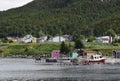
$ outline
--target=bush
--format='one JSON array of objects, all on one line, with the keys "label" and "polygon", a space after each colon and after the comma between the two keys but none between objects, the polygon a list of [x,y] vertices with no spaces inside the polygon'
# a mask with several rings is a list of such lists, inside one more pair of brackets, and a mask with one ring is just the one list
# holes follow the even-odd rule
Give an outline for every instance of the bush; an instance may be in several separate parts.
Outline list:
[{"label": "bush", "polygon": [[119,43],[114,43],[111,45],[115,46],[119,46]]},{"label": "bush", "polygon": [[95,41],[95,37],[94,36],[90,36],[89,38],[88,36],[88,41],[86,42],[93,42],[94,39]]}]

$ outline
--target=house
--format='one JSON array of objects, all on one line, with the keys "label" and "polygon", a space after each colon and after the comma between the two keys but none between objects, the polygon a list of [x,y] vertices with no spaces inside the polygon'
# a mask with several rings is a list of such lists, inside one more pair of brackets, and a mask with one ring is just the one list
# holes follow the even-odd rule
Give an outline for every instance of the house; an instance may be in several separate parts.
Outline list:
[{"label": "house", "polygon": [[74,39],[72,35],[65,35],[61,36],[63,37],[68,41],[72,42]]},{"label": "house", "polygon": [[36,38],[31,35],[25,35],[27,36],[23,36],[25,37],[21,39],[23,43],[32,43],[30,42],[36,43]]},{"label": "house", "polygon": [[71,43],[74,39],[73,36],[69,36],[68,38]]},{"label": "house", "polygon": [[18,41],[19,37],[7,37],[7,39],[11,41],[16,42]]},{"label": "house", "polygon": [[47,41],[50,42],[62,42],[67,40],[64,38],[65,37],[60,36],[56,36],[51,38]]},{"label": "house", "polygon": [[113,51],[113,54],[114,58],[120,58],[120,51]]},{"label": "house", "polygon": [[51,54],[52,58],[56,58],[56,59],[60,57],[60,50],[53,50]]},{"label": "house", "polygon": [[95,41],[96,42],[108,43],[112,43],[112,37],[110,36],[100,36],[102,37],[97,37]]},{"label": "house", "polygon": [[75,50],[73,51],[69,53],[71,54],[69,54],[71,58],[83,57],[84,58],[90,58],[91,56],[96,54],[96,52],[95,51],[91,51],[79,50]]},{"label": "house", "polygon": [[28,43],[32,42],[32,35],[27,35],[23,37],[22,40],[23,43]]},{"label": "house", "polygon": [[39,38],[37,38],[37,41],[38,43],[47,41],[48,37],[47,36],[43,36]]},{"label": "house", "polygon": [[36,43],[37,42],[37,38],[33,37],[32,39],[32,43]]},{"label": "house", "polygon": [[72,51],[71,53],[70,51],[70,57],[73,58],[77,58],[78,57],[78,53],[76,51]]},{"label": "house", "polygon": [[85,51],[83,55],[84,58],[89,58],[97,53],[94,51]]}]

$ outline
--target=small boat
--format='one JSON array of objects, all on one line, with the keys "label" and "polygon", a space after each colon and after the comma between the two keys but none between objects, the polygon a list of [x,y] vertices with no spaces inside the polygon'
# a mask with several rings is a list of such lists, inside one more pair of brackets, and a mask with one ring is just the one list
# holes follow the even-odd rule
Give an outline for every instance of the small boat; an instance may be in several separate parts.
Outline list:
[{"label": "small boat", "polygon": [[56,63],[57,61],[57,59],[55,58],[46,58],[46,62],[51,63],[49,62],[53,63]]},{"label": "small boat", "polygon": [[36,62],[39,63],[42,65],[53,65],[58,64],[57,59],[55,58],[42,58]]},{"label": "small boat", "polygon": [[102,55],[94,54],[96,55],[92,55],[90,59],[88,59],[88,62],[91,63],[99,63],[97,64],[101,63],[105,64],[105,58],[102,57]]},{"label": "small boat", "polygon": [[72,65],[71,59],[72,61],[72,59],[68,57],[60,57],[62,58],[58,58],[57,61],[58,63],[68,65]]},{"label": "small boat", "polygon": [[[41,64],[50,65],[55,65],[53,64],[62,65],[72,65],[73,64],[72,59],[73,58],[65,57],[61,57],[59,58],[49,58],[41,59]],[[44,60],[44,61],[43,62],[43,60]]]}]

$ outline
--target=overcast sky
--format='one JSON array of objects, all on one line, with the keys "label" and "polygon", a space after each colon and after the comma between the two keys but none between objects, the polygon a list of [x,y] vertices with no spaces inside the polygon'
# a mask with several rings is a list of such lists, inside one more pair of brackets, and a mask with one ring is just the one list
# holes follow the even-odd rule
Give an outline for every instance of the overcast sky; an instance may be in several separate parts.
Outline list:
[{"label": "overcast sky", "polygon": [[0,0],[0,11],[1,11],[13,8],[19,7],[24,5],[34,0]]}]

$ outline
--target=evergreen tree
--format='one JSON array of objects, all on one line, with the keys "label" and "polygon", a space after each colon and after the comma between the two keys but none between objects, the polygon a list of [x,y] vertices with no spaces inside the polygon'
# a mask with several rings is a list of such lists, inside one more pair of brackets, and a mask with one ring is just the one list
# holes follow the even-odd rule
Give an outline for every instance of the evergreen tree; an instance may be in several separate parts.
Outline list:
[{"label": "evergreen tree", "polygon": [[60,49],[60,53],[63,54],[65,53],[66,46],[64,40],[61,44]]},{"label": "evergreen tree", "polygon": [[80,49],[84,48],[84,46],[83,42],[79,39],[75,40],[75,49]]},{"label": "evergreen tree", "polygon": [[60,48],[60,53],[62,54],[66,54],[70,51],[69,47],[64,43],[66,42],[62,42]]}]

